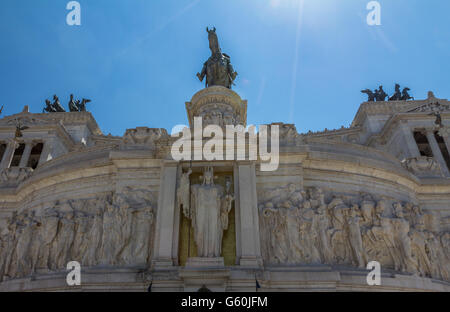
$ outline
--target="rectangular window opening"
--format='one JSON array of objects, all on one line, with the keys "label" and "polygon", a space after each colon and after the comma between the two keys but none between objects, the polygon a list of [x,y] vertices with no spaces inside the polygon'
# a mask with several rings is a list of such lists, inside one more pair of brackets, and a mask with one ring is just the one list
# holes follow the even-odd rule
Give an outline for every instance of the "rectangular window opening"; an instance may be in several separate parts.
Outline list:
[{"label": "rectangular window opening", "polygon": [[1,143],[0,144],[0,162],[3,158],[7,147],[7,144]]},{"label": "rectangular window opening", "polygon": [[16,149],[14,153],[14,154],[10,167],[18,167],[20,164],[21,159],[25,148],[25,144],[23,143],[21,143]]},{"label": "rectangular window opening", "polygon": [[444,140],[443,137],[438,134],[438,132],[435,132],[434,134],[439,147],[442,155],[446,163],[448,169],[450,170],[450,155]]},{"label": "rectangular window opening", "polygon": [[414,138],[418,147],[421,156],[432,157],[433,157],[433,155],[431,147],[427,138],[426,134],[420,131],[414,131]]},{"label": "rectangular window opening", "polygon": [[39,163],[39,161],[43,148],[43,143],[36,143],[38,144],[34,145],[31,151],[27,166],[27,167],[31,167],[32,169],[36,169]]}]

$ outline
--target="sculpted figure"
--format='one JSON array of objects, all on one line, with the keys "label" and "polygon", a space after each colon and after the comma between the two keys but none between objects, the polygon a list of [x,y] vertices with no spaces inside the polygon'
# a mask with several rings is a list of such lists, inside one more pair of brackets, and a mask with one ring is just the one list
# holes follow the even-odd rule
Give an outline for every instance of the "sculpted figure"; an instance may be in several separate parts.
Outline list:
[{"label": "sculpted figure", "polygon": [[446,280],[448,281],[450,278],[450,258],[447,257],[448,249],[446,252],[446,247],[442,238],[446,235],[441,233],[441,227],[439,215],[436,213],[427,213],[428,221],[425,232],[426,241],[426,250],[431,267],[431,276],[435,278]]},{"label": "sculpted figure", "polygon": [[367,229],[369,229],[373,226],[375,210],[375,204],[376,204],[373,199],[370,195],[367,194],[363,196],[363,199],[361,203],[361,225],[363,234]]},{"label": "sculpted figure", "polygon": [[392,223],[390,218],[385,217],[385,212],[388,204],[386,199],[383,198],[377,202],[375,209],[374,224],[368,236],[370,240],[370,244],[367,246],[372,246],[372,250],[368,249],[368,254],[376,259],[383,265],[395,267],[395,263],[398,263],[397,256],[395,248],[394,239],[393,228]]},{"label": "sculpted figure", "polygon": [[29,246],[30,274],[34,274],[38,265],[40,249],[42,245],[43,241],[43,237],[44,233],[42,231],[42,226],[41,217],[36,217],[33,211],[30,225],[31,235],[32,238]]},{"label": "sculpted figure", "polygon": [[414,100],[414,97],[410,96],[408,92],[409,91],[411,90],[407,87],[405,87],[402,92],[402,95],[401,99],[402,101],[406,101],[411,99]]},{"label": "sculpted figure", "polygon": [[80,104],[80,101],[77,101],[76,105],[77,107],[79,112],[85,112],[87,111],[86,106],[86,104],[91,102],[91,100],[89,99],[85,99],[83,98]]},{"label": "sculpted figure", "polygon": [[9,272],[15,272],[16,267],[16,263],[13,259],[15,254],[16,245],[19,233],[18,228],[20,218],[15,211],[9,221],[7,241],[6,240],[7,251],[5,254],[3,262],[3,268],[4,276],[13,277],[13,275]]},{"label": "sculpted figure", "polygon": [[298,263],[308,258],[308,250],[309,245],[306,237],[305,236],[305,226],[301,225],[299,210],[295,207],[293,207],[291,202],[287,201],[278,208],[279,212],[281,218],[285,220],[286,228],[287,239],[289,244],[289,263]]},{"label": "sculpted figure", "polygon": [[116,265],[118,261],[118,255],[120,251],[121,231],[121,223],[118,217],[118,212],[115,206],[106,200],[105,204],[105,208],[103,216],[103,234],[101,252],[102,250],[101,257],[102,261],[100,262],[103,264]]},{"label": "sculpted figure", "polygon": [[202,82],[206,74],[206,87],[217,85],[219,86],[223,86],[230,89],[237,75],[237,72],[235,72],[231,64],[230,57],[226,54],[221,52],[218,39],[215,27],[211,30],[207,29],[209,42],[209,46],[211,51],[211,57],[205,62],[201,73],[197,73],[197,76]]},{"label": "sculpted figure", "polygon": [[101,252],[103,232],[103,213],[104,205],[108,202],[109,198],[108,196],[104,196],[88,202],[92,209],[92,213],[90,217],[92,225],[88,233],[89,241],[87,251],[83,258],[82,263],[89,266],[93,266],[98,264],[101,256]]},{"label": "sculpted figure", "polygon": [[425,216],[422,210],[419,206],[416,205],[412,207],[412,212],[411,217],[413,222],[413,226],[418,229],[425,229],[426,225],[425,220]]},{"label": "sculpted figure", "polygon": [[262,223],[262,227],[266,229],[263,233],[266,237],[263,241],[267,243],[264,251],[269,261],[273,263],[320,263],[320,255],[317,249],[316,242],[317,232],[313,226],[314,211],[310,208],[309,201],[305,201],[305,195],[296,184],[291,183],[286,186],[265,190],[263,197],[265,202],[259,206],[263,216]]},{"label": "sculpted figure", "polygon": [[439,239],[431,232],[427,231],[425,232],[426,242],[426,250],[428,257],[430,261],[431,269],[431,276],[435,278],[443,279],[448,281],[450,277],[449,272],[449,259],[447,259],[444,251],[441,245]]},{"label": "sculpted figure", "polygon": [[78,210],[75,214],[75,220],[74,218],[75,226],[75,232],[72,251],[71,255],[70,260],[77,261],[84,265],[82,261],[84,256],[87,252],[90,237],[88,235],[89,230],[92,225],[91,220],[86,214]]},{"label": "sculpted figure", "polygon": [[128,264],[132,263],[133,259],[132,253],[133,249],[132,243],[135,239],[135,235],[133,232],[136,220],[135,219],[138,211],[143,206],[139,203],[132,203],[131,196],[132,192],[130,188],[126,188],[124,192],[120,194],[114,194],[113,199],[113,204],[117,210],[117,215],[118,221],[120,225],[120,240],[117,247],[118,262],[122,264]]},{"label": "sculpted figure", "polygon": [[266,227],[269,232],[269,239],[267,240],[269,243],[267,253],[271,263],[283,263],[288,261],[289,248],[287,244],[286,229],[286,219],[282,217],[279,211],[273,207],[273,203],[268,202],[263,209],[262,213],[264,218],[266,222]]},{"label": "sculpted figure", "polygon": [[[57,236],[54,242],[55,251],[53,264],[56,265],[54,268],[59,269],[65,268],[71,254],[71,250],[73,243],[75,233],[74,210],[70,210],[63,213],[59,223],[59,228]],[[71,206],[67,203],[62,206]]]},{"label": "sculpted figure", "polygon": [[151,230],[153,221],[152,202],[152,195],[147,189],[138,189],[130,187],[126,187],[120,193],[113,195],[113,205],[116,210],[116,214],[119,225],[120,238],[117,244],[117,262],[120,264],[134,264],[143,265],[148,262],[150,248]]},{"label": "sculpted figure", "polygon": [[17,216],[16,212],[14,212],[12,217],[8,221],[7,225],[5,229],[0,229],[0,282],[4,280],[7,276],[12,277],[9,273],[10,266],[12,255],[15,251],[16,236],[17,222],[16,224]]},{"label": "sculpted figure", "polygon": [[348,243],[347,235],[347,231],[345,230],[346,222],[345,218],[346,212],[350,208],[346,205],[341,197],[334,197],[332,201],[328,205],[328,209],[330,216],[331,214],[332,227],[331,244],[335,258],[336,263],[345,263],[348,258],[349,260],[350,251],[350,247]]},{"label": "sculpted figure", "polygon": [[29,246],[32,238],[33,230],[31,226],[32,220],[26,213],[22,219],[19,222],[17,230],[17,240],[14,259],[17,264],[13,266],[13,270],[9,273],[11,277],[24,276],[31,272],[31,260],[29,256]]},{"label": "sculpted figure", "polygon": [[441,243],[443,247],[444,252],[448,260],[449,258],[450,260],[450,232],[446,232],[442,234],[440,240],[441,238]]},{"label": "sculpted figure", "polygon": [[333,254],[330,243],[330,220],[325,202],[323,191],[319,188],[315,188],[312,193],[312,198],[317,202],[313,206],[317,207],[315,213],[313,217],[313,228],[317,229],[317,233],[318,249],[322,263],[331,264],[333,263]]},{"label": "sculpted figure", "polygon": [[360,229],[360,221],[361,219],[358,205],[353,205],[349,211],[347,219],[348,225],[348,234],[352,253],[353,257],[353,262],[360,268],[365,268],[367,262],[365,252],[363,248],[362,237]]},{"label": "sculpted figure", "polygon": [[400,85],[399,84],[395,84],[395,91],[394,95],[392,95],[389,99],[389,101],[397,101],[401,100],[402,96],[400,89]]},{"label": "sculpted figure", "polygon": [[375,97],[377,102],[380,101],[385,101],[386,97],[388,97],[388,96],[383,89],[383,88],[381,85],[378,90],[375,90]]},{"label": "sculpted figure", "polygon": [[214,173],[212,167],[207,167],[204,172],[202,185],[193,185],[191,188],[191,215],[184,215],[188,218],[192,218],[192,225],[194,229],[194,237],[197,247],[197,252],[199,257],[220,257],[221,253],[221,240],[224,227],[222,223],[223,217],[221,209],[224,191],[222,187],[214,184]]},{"label": "sculpted figure", "polygon": [[4,269],[7,252],[9,233],[7,229],[4,229],[0,228],[0,282],[2,282],[5,274]]},{"label": "sculpted figure", "polygon": [[182,173],[180,179],[179,186],[177,190],[177,203],[182,206],[184,216],[185,215],[190,215],[190,180],[189,178],[193,170],[189,169],[188,172]]},{"label": "sculpted figure", "polygon": [[449,277],[450,271],[450,232],[445,232],[441,234],[440,239],[443,252],[444,253],[447,260],[446,261],[445,269],[447,273],[447,281],[450,281],[450,275]]},{"label": "sculpted figure", "polygon": [[366,90],[362,90],[361,93],[363,93],[367,95],[368,97],[368,102],[374,102],[375,100],[375,93],[374,93],[369,89],[364,89]]},{"label": "sculpted figure", "polygon": [[150,232],[151,226],[153,222],[153,217],[152,208],[149,206],[143,208],[134,210],[134,223],[132,235],[133,239],[132,258],[135,263],[140,264],[144,264],[148,263],[149,251],[150,250],[149,246],[151,237],[150,236]]},{"label": "sculpted figure", "polygon": [[53,97],[53,99],[54,101],[52,105],[54,110],[57,112],[65,112],[65,110],[61,105],[59,99],[55,94]]},{"label": "sculpted figure", "polygon": [[8,236],[7,230],[4,230],[1,226],[0,229],[0,283],[3,279],[4,271],[3,272],[4,260],[6,254],[5,250],[7,246],[7,234]]},{"label": "sculpted figure", "polygon": [[299,225],[300,241],[302,249],[303,253],[301,260],[305,263],[320,263],[320,254],[317,248],[316,244],[318,237],[317,230],[313,226],[313,218],[307,218],[304,214],[299,221]]},{"label": "sculpted figure", "polygon": [[221,243],[223,236],[223,232],[228,229],[229,220],[228,216],[232,208],[232,204],[234,200],[233,194],[232,196],[231,193],[231,183],[227,178],[226,185],[226,192],[225,190],[226,195],[223,198],[221,202],[220,214],[220,218],[221,224],[223,231],[222,231],[219,231],[219,240]]},{"label": "sculpted figure", "polygon": [[53,207],[45,210],[44,216],[45,222],[42,223],[41,230],[41,236],[42,238],[41,243],[41,247],[39,253],[38,267],[47,269],[50,268],[50,262],[51,248],[54,241],[57,235],[59,222],[59,216],[57,211]]},{"label": "sculpted figure", "polygon": [[75,102],[73,94],[70,94],[70,99],[68,105],[70,113],[71,112],[76,112],[78,111],[78,107]]},{"label": "sculpted figure", "polygon": [[304,205],[304,200],[305,194],[294,184],[289,184],[287,189],[288,193],[288,199],[282,203],[282,211],[285,211],[289,242],[291,253],[291,263],[321,263],[320,254],[316,245],[318,238],[318,234],[317,230],[314,226],[314,218],[315,214],[312,206],[316,207],[319,203],[320,198],[317,193],[312,192],[313,196],[309,201],[307,205]]},{"label": "sculpted figure", "polygon": [[404,217],[402,204],[398,203],[394,203],[394,211],[395,217],[393,221],[395,237],[395,243],[397,250],[400,255],[400,263],[397,264],[395,269],[404,272],[416,273],[417,264],[412,257],[411,241],[408,235],[410,230],[410,226],[408,221]]},{"label": "sculpted figure", "polygon": [[418,270],[420,275],[424,277],[431,277],[432,267],[427,254],[426,240],[427,240],[424,230],[425,230],[425,224],[421,222],[417,222],[414,227],[410,233],[412,253],[414,259],[418,264]]},{"label": "sculpted figure", "polygon": [[43,112],[54,113],[52,112],[57,112],[56,110],[53,106],[51,102],[47,99],[45,101],[46,105],[44,109],[43,108]]}]

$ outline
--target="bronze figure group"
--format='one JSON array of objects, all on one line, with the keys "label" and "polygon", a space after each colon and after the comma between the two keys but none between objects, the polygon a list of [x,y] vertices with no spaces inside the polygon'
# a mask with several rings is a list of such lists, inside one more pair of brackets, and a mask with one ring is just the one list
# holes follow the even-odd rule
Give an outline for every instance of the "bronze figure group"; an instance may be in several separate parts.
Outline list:
[{"label": "bronze figure group", "polygon": [[368,97],[368,102],[375,102],[373,101],[381,102],[386,101],[386,98],[388,98],[388,101],[406,101],[411,99],[414,100],[414,97],[410,96],[408,92],[411,90],[407,87],[405,87],[401,92],[400,90],[400,86],[399,84],[395,84],[395,92],[390,98],[388,95],[383,89],[383,86],[379,86],[379,88],[372,92],[370,89],[366,89],[361,91],[363,93],[367,95]]},{"label": "bronze figure group", "polygon": [[[83,98],[81,102],[77,99],[75,102],[73,94],[70,94],[70,99],[68,105],[70,113],[71,112],[86,112],[86,104],[90,102],[91,102],[91,100]],[[53,97],[53,103],[51,102],[47,99],[45,100],[46,104],[46,105],[43,110],[43,112],[51,113],[60,112],[67,112],[64,108],[60,103],[59,99],[55,94]]]}]

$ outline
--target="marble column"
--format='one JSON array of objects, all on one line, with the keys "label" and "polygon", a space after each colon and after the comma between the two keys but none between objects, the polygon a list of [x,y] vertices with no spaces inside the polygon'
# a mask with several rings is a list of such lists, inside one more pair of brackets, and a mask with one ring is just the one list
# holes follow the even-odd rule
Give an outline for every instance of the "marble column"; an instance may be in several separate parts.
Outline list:
[{"label": "marble column", "polygon": [[169,267],[174,265],[174,259],[176,260],[177,256],[174,252],[173,246],[176,221],[175,219],[176,215],[175,210],[176,201],[177,171],[178,167],[176,162],[165,162],[162,167],[161,174],[156,222],[152,266],[153,268],[164,267]]},{"label": "marble column", "polygon": [[447,149],[447,150],[450,154],[450,137],[448,136],[444,136],[443,138],[445,142]]},{"label": "marble column", "polygon": [[53,139],[48,139],[50,140],[46,140],[44,143],[43,149],[39,160],[38,165],[39,166],[52,159],[52,155],[51,154],[52,150],[52,146],[54,143]]},{"label": "marble column", "polygon": [[17,146],[17,142],[15,140],[11,140],[9,141],[2,160],[0,165],[1,169],[4,169],[9,168],[10,165],[13,157],[14,155],[15,150]]},{"label": "marble column", "polygon": [[19,166],[21,168],[27,167],[27,166],[31,152],[33,145],[33,143],[31,142],[25,142],[25,146],[24,151],[22,155],[21,160]]},{"label": "marble column", "polygon": [[439,134],[443,137],[445,143],[448,151],[450,154],[450,127],[444,127],[439,130]]},{"label": "marble column", "polygon": [[259,219],[257,207],[256,179],[255,164],[248,162],[243,162],[238,164],[239,200],[239,212],[237,216],[240,220],[235,224],[239,226],[240,241],[237,245],[240,249],[237,253],[240,257],[239,262],[240,266],[259,267],[262,265],[260,242]]},{"label": "marble column", "polygon": [[447,165],[440,149],[434,134],[434,130],[427,130],[426,135],[431,148],[433,153],[434,158],[439,164],[441,168],[443,174],[448,177],[450,175],[448,170]]},{"label": "marble column", "polygon": [[409,126],[408,127],[407,123],[402,123],[401,126],[402,132],[405,138],[405,141],[407,145],[409,153],[409,158],[411,158],[420,157],[421,155],[418,147],[413,135],[413,133]]}]

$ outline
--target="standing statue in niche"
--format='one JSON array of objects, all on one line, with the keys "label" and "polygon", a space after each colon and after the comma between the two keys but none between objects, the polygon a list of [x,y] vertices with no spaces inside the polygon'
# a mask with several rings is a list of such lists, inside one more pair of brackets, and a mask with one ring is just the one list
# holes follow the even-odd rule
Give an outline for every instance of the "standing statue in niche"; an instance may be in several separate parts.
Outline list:
[{"label": "standing statue in niche", "polygon": [[206,29],[208,33],[209,45],[212,54],[210,58],[205,62],[201,73],[197,73],[197,76],[202,82],[206,74],[206,87],[217,85],[219,86],[223,86],[230,89],[237,75],[237,72],[235,72],[231,64],[230,57],[226,54],[221,52],[217,35],[215,27],[212,30]]},{"label": "standing statue in niche", "polygon": [[216,258],[221,256],[222,239],[223,231],[227,229],[228,225],[228,214],[231,209],[232,202],[235,198],[228,192],[224,195],[223,187],[214,184],[214,173],[212,167],[207,167],[204,172],[202,184],[193,185],[191,188],[191,201],[190,214],[183,211],[184,215],[188,218],[192,220],[192,226],[194,230],[194,237],[197,247],[198,257],[203,257]]}]

